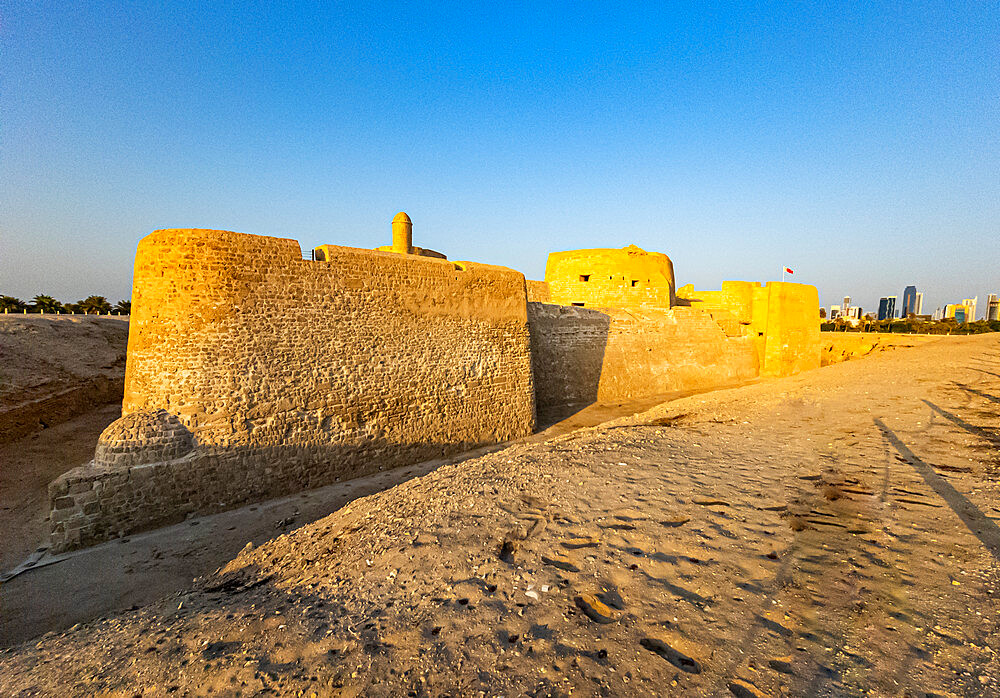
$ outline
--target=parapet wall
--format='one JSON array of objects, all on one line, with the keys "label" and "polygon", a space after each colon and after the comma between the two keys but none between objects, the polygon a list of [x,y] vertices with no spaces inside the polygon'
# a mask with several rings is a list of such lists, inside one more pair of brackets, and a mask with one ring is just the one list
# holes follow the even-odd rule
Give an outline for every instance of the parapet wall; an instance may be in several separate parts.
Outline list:
[{"label": "parapet wall", "polygon": [[648,252],[633,245],[621,249],[589,249],[550,253],[547,261],[545,275],[548,297],[545,302],[586,307],[611,308],[670,308],[674,303],[675,282],[673,264],[667,254]]},{"label": "parapet wall", "polygon": [[730,336],[747,336],[754,339],[760,359],[762,376],[784,376],[820,367],[819,307],[817,290],[814,286],[783,282],[769,282],[765,284],[739,281],[724,281],[720,291],[694,291],[689,287],[681,288],[677,295],[693,308],[701,309],[709,313]]},{"label": "parapet wall", "polygon": [[[129,434],[113,432],[115,460],[73,470],[52,484],[54,547],[72,547],[179,518],[187,511],[209,511],[313,487],[529,434],[535,422],[524,276],[508,268],[340,247],[325,247],[326,262],[304,261],[296,241],[211,230],[160,230],[141,240],[136,257],[123,415],[165,413],[191,435],[194,451],[152,463],[129,450]],[[137,419],[135,442],[148,442],[150,424],[172,424],[169,419]]]},{"label": "parapet wall", "polygon": [[755,378],[758,374],[757,354],[750,337],[728,337],[708,313],[689,308],[635,310],[594,309],[529,302],[528,307],[536,399],[539,410],[566,404],[584,404],[662,395],[678,391],[725,386]]}]

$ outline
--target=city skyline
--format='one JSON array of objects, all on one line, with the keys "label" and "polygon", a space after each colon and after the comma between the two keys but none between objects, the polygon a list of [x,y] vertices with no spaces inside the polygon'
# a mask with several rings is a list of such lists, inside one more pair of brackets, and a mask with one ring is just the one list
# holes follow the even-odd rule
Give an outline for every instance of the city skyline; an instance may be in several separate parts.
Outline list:
[{"label": "city skyline", "polygon": [[[987,293],[981,311],[978,305],[979,294],[963,298],[953,303],[946,302],[932,310],[929,305],[924,304],[924,292],[918,290],[916,286],[909,284],[901,295],[882,295],[869,309],[852,302],[852,296],[844,296],[841,303],[825,305],[821,302],[820,307],[827,310],[827,318],[831,320],[841,317],[854,317],[858,319],[870,315],[879,320],[893,318],[903,319],[911,314],[939,319],[938,315],[949,317],[949,308],[964,306],[972,317],[969,321],[1000,319],[1000,293]],[[908,310],[907,302],[913,302],[914,310]],[[849,316],[847,312],[848,307],[853,311]],[[897,303],[901,297],[903,300]]]}]

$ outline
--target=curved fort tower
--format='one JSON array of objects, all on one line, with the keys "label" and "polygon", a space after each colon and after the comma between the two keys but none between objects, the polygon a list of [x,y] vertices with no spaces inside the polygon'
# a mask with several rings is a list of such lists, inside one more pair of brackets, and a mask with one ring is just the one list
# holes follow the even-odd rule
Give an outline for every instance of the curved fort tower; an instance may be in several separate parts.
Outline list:
[{"label": "curved fort tower", "polygon": [[688,287],[677,290],[670,258],[633,247],[552,253],[544,281],[529,281],[512,269],[468,262],[450,262],[440,253],[413,246],[411,218],[400,212],[392,221],[392,244],[373,251],[322,244],[305,260],[295,240],[212,230],[158,230],[141,240],[136,255],[123,415],[102,434],[93,462],[65,474],[50,485],[52,546],[57,551],[180,520],[190,512],[209,512],[528,435],[534,428],[536,411],[585,405],[598,400],[622,400],[732,384],[762,375],[782,375],[819,366],[818,301],[814,287],[782,283],[723,282],[721,291],[696,293]]}]

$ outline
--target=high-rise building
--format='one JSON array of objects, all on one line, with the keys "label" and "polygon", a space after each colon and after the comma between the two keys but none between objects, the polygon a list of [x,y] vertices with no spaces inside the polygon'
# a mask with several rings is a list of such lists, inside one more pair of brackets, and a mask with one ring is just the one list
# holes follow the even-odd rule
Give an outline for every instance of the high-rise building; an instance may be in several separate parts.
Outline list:
[{"label": "high-rise building", "polygon": [[919,315],[922,315],[923,292],[916,292],[916,303],[915,307],[914,314]]},{"label": "high-rise building", "polygon": [[960,304],[947,304],[944,313],[944,319],[953,318],[958,322],[962,323],[967,322],[975,322],[976,299],[966,299]]},{"label": "high-rise building", "polygon": [[966,314],[967,322],[974,322],[976,319],[976,309],[978,298],[978,297],[963,300],[962,304],[966,309]]},{"label": "high-rise building", "polygon": [[895,305],[897,298],[896,296],[880,297],[879,303],[878,316],[878,320],[893,319],[895,316]]},{"label": "high-rise building", "polygon": [[905,288],[903,293],[901,311],[900,317],[905,319],[910,314],[916,314],[916,299],[917,295],[916,286],[910,285]]},{"label": "high-rise building", "polygon": [[941,321],[944,317],[944,312],[940,306],[933,312],[932,319],[935,321]]},{"label": "high-rise building", "polygon": [[828,315],[830,321],[837,319],[841,314],[841,307],[837,305],[830,305],[829,317]]},{"label": "high-rise building", "polygon": [[842,313],[846,316],[850,316],[851,304],[851,297],[845,296],[842,302]]},{"label": "high-rise building", "polygon": [[990,321],[995,321],[1000,320],[1000,297],[996,294],[989,294],[987,298],[986,315],[986,319]]}]

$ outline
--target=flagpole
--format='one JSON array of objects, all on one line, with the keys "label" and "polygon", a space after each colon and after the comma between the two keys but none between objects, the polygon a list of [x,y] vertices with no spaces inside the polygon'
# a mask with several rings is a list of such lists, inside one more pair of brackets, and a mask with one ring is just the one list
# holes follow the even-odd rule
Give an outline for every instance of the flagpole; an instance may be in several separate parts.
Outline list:
[{"label": "flagpole", "polygon": [[782,274],[781,281],[784,282],[785,280],[785,268],[783,265],[782,270]]}]

